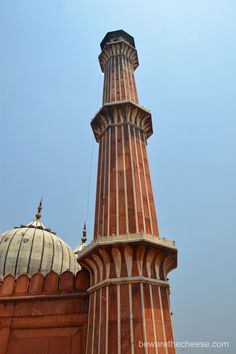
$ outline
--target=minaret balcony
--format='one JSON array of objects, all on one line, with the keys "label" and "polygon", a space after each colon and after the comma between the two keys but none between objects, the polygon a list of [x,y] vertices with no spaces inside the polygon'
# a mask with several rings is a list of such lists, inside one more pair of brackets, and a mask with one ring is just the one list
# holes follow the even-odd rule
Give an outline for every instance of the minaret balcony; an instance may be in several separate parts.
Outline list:
[{"label": "minaret balcony", "polygon": [[91,121],[91,125],[95,136],[96,141],[99,142],[101,137],[108,128],[116,126],[128,125],[132,126],[139,130],[143,131],[146,140],[153,134],[152,119],[150,111],[139,105],[133,102],[129,101],[118,101],[120,102],[105,103],[102,107]]}]

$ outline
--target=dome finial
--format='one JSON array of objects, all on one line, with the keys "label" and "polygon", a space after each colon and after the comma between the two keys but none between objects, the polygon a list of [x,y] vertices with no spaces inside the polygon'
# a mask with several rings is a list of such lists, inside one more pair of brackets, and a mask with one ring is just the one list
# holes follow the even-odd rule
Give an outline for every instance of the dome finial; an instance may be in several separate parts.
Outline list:
[{"label": "dome finial", "polygon": [[86,221],[84,224],[84,227],[82,231],[82,237],[81,238],[82,244],[86,243],[87,239],[87,234]]},{"label": "dome finial", "polygon": [[75,249],[74,253],[77,254],[83,250],[83,249],[87,247],[87,232],[86,223],[85,221],[84,226],[82,232],[81,242],[79,246]]},{"label": "dome finial", "polygon": [[42,214],[41,216],[42,206],[42,198],[41,196],[40,202],[39,202],[37,211],[36,215],[35,215],[37,220],[41,219]]}]

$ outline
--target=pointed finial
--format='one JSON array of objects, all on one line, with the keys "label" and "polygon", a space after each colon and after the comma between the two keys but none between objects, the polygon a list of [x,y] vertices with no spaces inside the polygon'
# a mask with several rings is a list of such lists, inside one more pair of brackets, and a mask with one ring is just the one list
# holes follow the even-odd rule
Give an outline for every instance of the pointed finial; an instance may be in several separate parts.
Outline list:
[{"label": "pointed finial", "polygon": [[37,220],[39,220],[40,219],[42,215],[41,216],[42,206],[42,196],[38,205],[38,209],[36,215],[35,215]]},{"label": "pointed finial", "polygon": [[79,254],[83,249],[87,247],[87,242],[86,244],[87,238],[86,234],[87,236],[86,221],[84,224],[84,227],[82,231],[81,243],[80,244],[76,249],[74,252],[75,254]]},{"label": "pointed finial", "polygon": [[81,238],[82,244],[86,243],[87,239],[86,235],[87,235],[86,223],[85,221],[84,226],[82,233],[82,237]]}]

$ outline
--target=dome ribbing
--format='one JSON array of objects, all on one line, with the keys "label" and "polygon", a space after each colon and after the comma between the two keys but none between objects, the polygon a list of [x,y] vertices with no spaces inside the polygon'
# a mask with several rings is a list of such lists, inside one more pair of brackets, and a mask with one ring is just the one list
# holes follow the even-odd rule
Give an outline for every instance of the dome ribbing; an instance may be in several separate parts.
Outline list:
[{"label": "dome ribbing", "polygon": [[68,245],[59,237],[49,229],[48,230],[38,218],[27,225],[15,228],[0,235],[0,276],[4,276],[10,274],[17,276],[24,273],[31,275],[37,272],[40,272],[45,275],[52,270],[60,274],[67,270],[75,273],[79,270],[79,266],[76,260],[76,256]]}]

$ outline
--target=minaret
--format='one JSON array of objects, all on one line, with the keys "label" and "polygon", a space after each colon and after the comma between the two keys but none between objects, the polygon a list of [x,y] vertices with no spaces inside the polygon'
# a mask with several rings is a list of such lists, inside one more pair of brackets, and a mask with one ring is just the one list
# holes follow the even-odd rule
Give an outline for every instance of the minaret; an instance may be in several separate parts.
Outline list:
[{"label": "minaret", "polygon": [[[90,272],[90,287],[88,291],[90,295],[86,354],[104,353],[109,354],[145,353],[174,354],[176,350],[172,347],[166,348],[165,342],[173,340],[169,299],[169,285],[166,274],[177,266],[177,252],[175,243],[159,236],[158,227],[146,148],[147,140],[152,133],[152,121],[150,112],[139,105],[135,81],[134,72],[138,65],[138,58],[133,37],[122,30],[107,33],[101,44],[101,52],[99,59],[101,69],[104,74],[103,105],[91,123],[95,138],[99,145],[99,152],[95,217],[94,240],[89,246],[78,254],[79,263]],[[147,346],[147,342],[157,344],[153,346]]]},{"label": "minaret", "polygon": [[115,31],[107,34],[101,43],[102,52],[99,57],[101,69],[104,73],[103,106],[91,123],[96,139],[99,143],[99,154],[95,222],[94,238],[102,236],[144,233],[159,236],[153,195],[146,149],[146,141],[152,133],[152,126],[151,115],[149,111],[138,105],[138,100],[134,72],[138,65],[138,58],[133,37],[122,31]]}]

